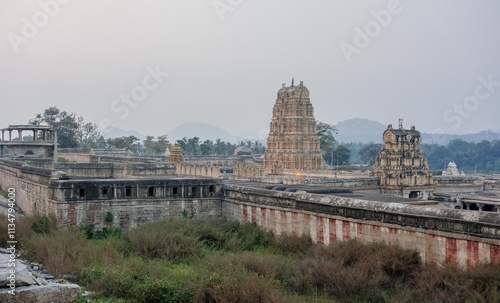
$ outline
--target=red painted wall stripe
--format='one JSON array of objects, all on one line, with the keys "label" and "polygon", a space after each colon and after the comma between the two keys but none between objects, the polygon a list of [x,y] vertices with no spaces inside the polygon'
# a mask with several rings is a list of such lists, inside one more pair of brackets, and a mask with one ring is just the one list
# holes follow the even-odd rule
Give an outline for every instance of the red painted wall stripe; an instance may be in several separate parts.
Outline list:
[{"label": "red painted wall stripe", "polygon": [[456,239],[448,238],[446,238],[446,245],[445,249],[446,257],[446,262],[453,263],[451,264],[456,264],[457,260],[457,243]]},{"label": "red painted wall stripe", "polygon": [[343,240],[347,240],[351,239],[350,234],[350,222],[348,221],[342,221],[342,228]]}]

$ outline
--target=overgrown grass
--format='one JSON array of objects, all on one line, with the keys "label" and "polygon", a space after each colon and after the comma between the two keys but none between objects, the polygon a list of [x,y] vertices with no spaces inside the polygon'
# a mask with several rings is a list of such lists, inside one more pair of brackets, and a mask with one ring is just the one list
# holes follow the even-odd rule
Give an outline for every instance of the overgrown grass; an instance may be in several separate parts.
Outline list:
[{"label": "overgrown grass", "polygon": [[[125,233],[120,230],[95,230],[90,226],[84,226],[79,229],[55,229],[53,218],[38,216],[18,220],[19,243],[27,258],[40,262],[52,273],[58,276],[69,274],[77,276],[78,283],[94,293],[92,302],[285,302],[500,302],[500,265],[489,264],[471,268],[467,271],[452,265],[435,266],[422,264],[417,253],[381,243],[362,244],[355,241],[335,242],[328,246],[313,244],[307,236],[285,235],[276,237],[252,224],[242,224],[224,219],[204,220],[182,219],[166,219],[145,225]],[[0,226],[1,237],[5,234],[4,226]],[[1,222],[7,222],[1,216]]]}]

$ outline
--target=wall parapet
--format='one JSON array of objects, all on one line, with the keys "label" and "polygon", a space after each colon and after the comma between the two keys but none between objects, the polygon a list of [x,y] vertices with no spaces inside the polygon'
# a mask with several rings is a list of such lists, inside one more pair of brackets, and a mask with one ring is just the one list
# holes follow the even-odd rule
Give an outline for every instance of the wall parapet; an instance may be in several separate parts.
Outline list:
[{"label": "wall parapet", "polygon": [[259,205],[265,205],[324,214],[333,215],[354,219],[374,221],[413,227],[428,230],[436,230],[498,240],[500,239],[500,214],[490,212],[478,212],[461,210],[418,207],[394,203],[368,201],[342,197],[303,193],[282,192],[236,185],[226,184],[224,190],[226,199],[238,200]]}]

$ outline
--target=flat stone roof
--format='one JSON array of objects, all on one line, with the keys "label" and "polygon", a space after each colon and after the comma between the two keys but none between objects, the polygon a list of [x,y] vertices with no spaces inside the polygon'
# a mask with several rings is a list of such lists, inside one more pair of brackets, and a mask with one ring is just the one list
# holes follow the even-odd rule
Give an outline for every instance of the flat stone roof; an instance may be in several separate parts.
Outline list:
[{"label": "flat stone roof", "polygon": [[350,188],[321,186],[304,184],[290,185],[266,183],[253,182],[235,181],[229,180],[224,183],[235,185],[280,191],[295,192],[303,191],[307,193],[350,198],[378,202],[407,203],[411,204],[411,202],[428,202],[428,200],[424,200],[412,199],[389,195],[382,194],[377,190],[372,189],[368,190],[351,190]]},{"label": "flat stone roof", "polygon": [[15,130],[21,129],[26,130],[54,130],[54,128],[50,126],[46,125],[9,125],[9,127],[1,129],[2,131]]}]

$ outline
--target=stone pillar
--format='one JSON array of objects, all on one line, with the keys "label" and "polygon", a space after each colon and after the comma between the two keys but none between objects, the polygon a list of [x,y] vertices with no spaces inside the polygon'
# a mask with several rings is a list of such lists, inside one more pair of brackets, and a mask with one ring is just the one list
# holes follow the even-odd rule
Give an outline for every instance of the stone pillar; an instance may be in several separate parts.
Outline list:
[{"label": "stone pillar", "polygon": [[54,158],[54,163],[57,163],[58,159],[58,146],[57,137],[57,133],[58,132],[54,131],[54,150],[53,154]]},{"label": "stone pillar", "polygon": [[2,141],[4,141],[4,130],[0,131],[2,132]]},{"label": "stone pillar", "polygon": [[37,131],[35,128],[33,131],[33,141],[37,141]]},{"label": "stone pillar", "polygon": [[23,129],[19,129],[17,130],[18,132],[18,136],[20,141],[23,141],[22,130]]},{"label": "stone pillar", "polygon": [[9,141],[12,141],[12,130],[9,130]]}]

